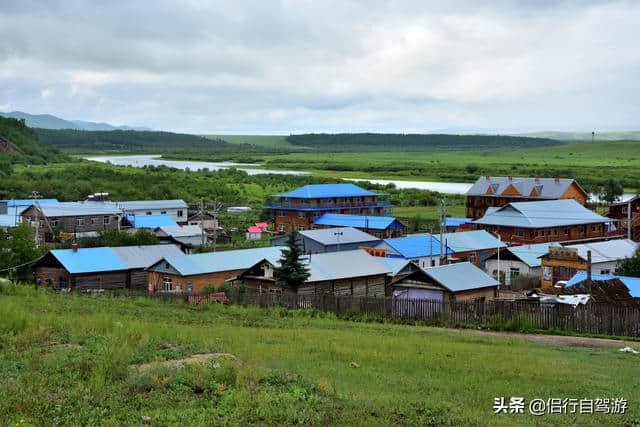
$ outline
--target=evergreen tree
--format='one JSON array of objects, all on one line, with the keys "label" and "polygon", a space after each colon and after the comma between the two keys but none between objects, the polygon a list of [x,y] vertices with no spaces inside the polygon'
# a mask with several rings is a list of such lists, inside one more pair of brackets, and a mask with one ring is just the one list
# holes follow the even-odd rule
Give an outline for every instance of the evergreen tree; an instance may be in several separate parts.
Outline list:
[{"label": "evergreen tree", "polygon": [[282,256],[280,260],[280,266],[274,269],[277,279],[276,284],[283,286],[288,286],[294,289],[304,284],[310,275],[307,266],[300,260],[301,252],[295,236],[295,232],[290,232],[287,243],[288,249],[282,250]]}]

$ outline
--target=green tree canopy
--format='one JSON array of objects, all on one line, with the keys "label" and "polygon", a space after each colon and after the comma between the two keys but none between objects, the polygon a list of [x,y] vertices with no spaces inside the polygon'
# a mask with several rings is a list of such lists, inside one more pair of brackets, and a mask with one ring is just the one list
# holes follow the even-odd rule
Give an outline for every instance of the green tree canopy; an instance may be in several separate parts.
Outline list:
[{"label": "green tree canopy", "polygon": [[297,242],[294,232],[290,232],[287,243],[288,249],[282,250],[282,256],[280,260],[280,266],[275,268],[276,279],[276,284],[284,286],[289,286],[294,289],[304,284],[310,275],[307,267],[305,266],[300,258],[301,254],[300,248]]},{"label": "green tree canopy", "polygon": [[612,203],[619,199],[623,195],[624,189],[622,185],[618,180],[612,179],[607,179],[602,185],[600,189],[600,194],[602,199],[608,203]]},{"label": "green tree canopy", "polygon": [[[31,225],[27,222],[23,222],[16,227],[10,228],[7,231],[0,229],[0,270],[3,270],[33,261],[45,253],[46,249],[35,247],[34,234]],[[31,280],[31,265],[25,265],[18,268],[0,272],[0,276],[6,276],[23,281]]]},{"label": "green tree canopy", "polygon": [[640,250],[635,252],[635,253],[632,257],[623,259],[618,262],[616,270],[616,274],[623,276],[640,277]]}]

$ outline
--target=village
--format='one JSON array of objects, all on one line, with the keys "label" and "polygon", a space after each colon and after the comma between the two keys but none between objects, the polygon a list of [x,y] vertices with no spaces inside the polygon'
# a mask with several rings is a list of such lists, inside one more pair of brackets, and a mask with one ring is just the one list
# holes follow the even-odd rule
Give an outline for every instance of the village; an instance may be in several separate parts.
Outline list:
[{"label": "village", "polygon": [[[423,300],[442,304],[462,302],[533,301],[554,306],[571,306],[606,303],[624,307],[636,305],[640,299],[640,278],[615,275],[618,262],[635,255],[640,237],[640,197],[610,205],[605,216],[586,208],[588,195],[575,180],[563,178],[527,178],[480,176],[466,195],[466,218],[447,217],[443,208],[439,229],[409,234],[406,224],[392,216],[392,207],[383,194],[369,191],[351,183],[306,185],[286,193],[272,195],[265,208],[270,218],[246,228],[246,241],[268,239],[270,246],[216,251],[213,241],[226,234],[216,216],[178,200],[110,201],[107,193],[96,193],[79,202],[60,202],[52,198],[0,201],[0,227],[9,228],[24,223],[32,225],[36,243],[45,247],[62,236],[73,241],[109,230],[132,232],[143,229],[156,234],[158,245],[79,248],[76,242],[68,249],[52,249],[30,264],[36,285],[64,292],[106,292],[118,290],[150,294],[193,296],[213,294],[217,301],[228,302],[225,292],[233,290],[268,296],[380,298],[398,304]],[[276,272],[293,244],[300,262],[308,272],[303,283],[292,284]],[[446,309],[442,308],[411,309],[413,316],[429,316]],[[203,245],[210,250],[196,254]],[[393,309],[395,314],[409,309]]]}]

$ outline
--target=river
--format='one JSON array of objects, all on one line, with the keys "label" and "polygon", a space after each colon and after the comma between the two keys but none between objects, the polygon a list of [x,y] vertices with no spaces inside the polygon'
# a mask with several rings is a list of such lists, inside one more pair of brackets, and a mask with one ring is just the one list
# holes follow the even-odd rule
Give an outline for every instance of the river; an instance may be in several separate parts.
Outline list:
[{"label": "river", "polygon": [[[305,175],[310,173],[304,171],[282,170],[256,169],[259,164],[254,164],[227,162],[214,162],[167,160],[161,159],[160,155],[124,155],[120,156],[98,156],[84,157],[88,160],[118,165],[142,167],[147,165],[154,166],[165,166],[185,170],[219,170],[234,167],[243,170],[250,175],[267,174],[296,175]],[[393,184],[399,189],[406,189],[411,188],[434,191],[446,194],[465,194],[473,184],[469,183],[459,183],[424,181],[394,180],[363,178],[347,179],[353,181],[366,181],[382,185]],[[635,195],[625,193],[620,200],[625,201]],[[597,199],[592,194],[591,199]]]}]

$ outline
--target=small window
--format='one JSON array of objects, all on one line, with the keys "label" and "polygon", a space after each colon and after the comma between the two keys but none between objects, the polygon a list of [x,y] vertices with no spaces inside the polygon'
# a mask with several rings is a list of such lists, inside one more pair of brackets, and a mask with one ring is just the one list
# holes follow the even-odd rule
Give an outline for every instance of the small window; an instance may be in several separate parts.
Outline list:
[{"label": "small window", "polygon": [[279,224],[279,231],[281,232],[285,232],[285,224]]},{"label": "small window", "polygon": [[595,231],[597,230],[597,226],[595,224],[591,226],[591,231]]},{"label": "small window", "polygon": [[110,217],[108,216],[104,216],[103,219],[103,224],[105,225],[109,225],[110,223]]},{"label": "small window", "polygon": [[166,213],[167,215],[167,211],[161,211],[161,214],[165,215]]},{"label": "small window", "polygon": [[279,217],[283,217],[285,216],[285,212],[283,211],[278,211],[278,215]]},{"label": "small window", "polygon": [[304,218],[304,213],[303,211],[299,211],[297,214],[298,218]]},{"label": "small window", "polygon": [[163,280],[163,290],[166,291],[172,291],[173,289],[172,279],[168,277],[164,277]]},{"label": "small window", "polygon": [[168,269],[170,269],[171,268],[170,263],[166,262],[165,264],[165,268]]},{"label": "small window", "polygon": [[520,276],[520,269],[518,268],[511,267],[510,270],[510,277],[515,278]]},{"label": "small window", "polygon": [[571,234],[570,233],[570,229],[569,228],[565,228],[564,230],[564,234],[567,235]]},{"label": "small window", "polygon": [[148,215],[152,215],[152,212],[150,211],[148,211],[144,214]]},{"label": "small window", "polygon": [[558,231],[559,230],[555,229],[553,230],[553,234],[557,236],[558,235]]},{"label": "small window", "polygon": [[183,210],[178,210],[177,212],[177,216],[180,217],[184,216],[183,215]]},{"label": "small window", "polygon": [[91,217],[91,224],[94,225],[98,223],[98,218],[95,217]]},{"label": "small window", "polygon": [[76,218],[76,225],[81,226],[85,225],[84,224],[84,218],[80,217]]},{"label": "small window", "polygon": [[600,270],[600,274],[607,275],[611,274],[611,270],[609,269],[602,269],[604,270]]},{"label": "small window", "polygon": [[524,230],[522,229],[516,229],[516,236],[520,237],[524,237]]},{"label": "small window", "polygon": [[305,230],[305,226],[303,225],[298,225],[298,231],[303,231]]},{"label": "small window", "polygon": [[53,227],[57,227],[59,222],[58,219],[52,219],[51,222],[51,226]]},{"label": "small window", "polygon": [[476,254],[477,253],[473,252],[471,254],[470,252],[469,258],[469,262],[471,263],[475,263],[476,261]]},{"label": "small window", "polygon": [[579,231],[580,229],[580,233],[585,233],[586,231],[586,226],[582,225],[581,227],[580,225]]},{"label": "small window", "polygon": [[431,259],[431,263],[430,261],[431,267],[434,267],[436,264],[435,259]]}]

